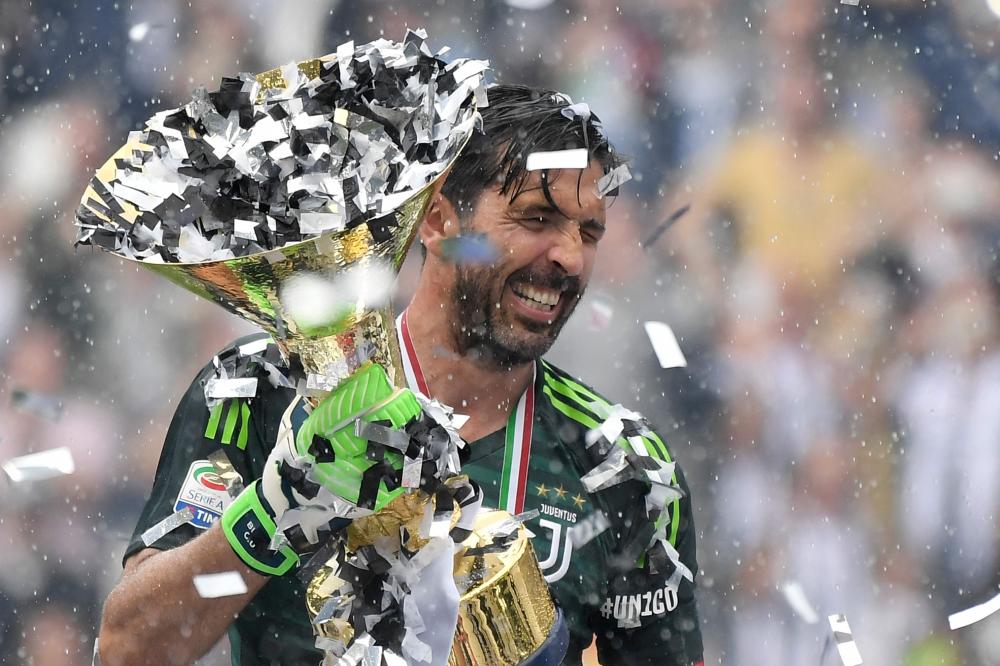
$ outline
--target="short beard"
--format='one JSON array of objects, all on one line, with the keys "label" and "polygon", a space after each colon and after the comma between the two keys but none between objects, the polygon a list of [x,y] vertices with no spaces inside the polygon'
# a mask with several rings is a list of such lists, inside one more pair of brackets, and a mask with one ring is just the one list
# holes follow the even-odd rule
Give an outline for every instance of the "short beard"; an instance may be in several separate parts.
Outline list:
[{"label": "short beard", "polygon": [[[471,357],[493,367],[506,369],[536,361],[549,350],[582,296],[582,287],[579,278],[574,276],[540,275],[525,269],[515,272],[500,288],[500,293],[494,296],[489,289],[496,284],[497,277],[488,267],[458,266],[452,297],[457,312],[453,328],[457,351],[462,355]],[[520,322],[528,331],[539,334],[530,340],[520,339],[500,320],[501,312],[496,306],[506,284],[515,281],[522,281],[543,287],[562,289],[560,315],[550,324]]]}]

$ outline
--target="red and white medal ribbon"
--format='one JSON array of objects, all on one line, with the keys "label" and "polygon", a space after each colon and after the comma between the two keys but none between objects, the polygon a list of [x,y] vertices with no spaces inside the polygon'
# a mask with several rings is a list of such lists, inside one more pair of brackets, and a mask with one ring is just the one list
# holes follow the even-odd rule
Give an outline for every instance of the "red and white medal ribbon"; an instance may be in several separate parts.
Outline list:
[{"label": "red and white medal ribbon", "polygon": [[[510,513],[515,515],[523,512],[527,485],[527,481],[534,416],[534,387],[538,364],[534,364],[531,382],[518,401],[516,409],[511,413],[506,427],[504,459],[500,493],[500,507]],[[396,327],[399,340],[404,371],[407,385],[430,397],[429,389],[417,358],[407,325],[407,312],[405,311],[396,318]]]}]

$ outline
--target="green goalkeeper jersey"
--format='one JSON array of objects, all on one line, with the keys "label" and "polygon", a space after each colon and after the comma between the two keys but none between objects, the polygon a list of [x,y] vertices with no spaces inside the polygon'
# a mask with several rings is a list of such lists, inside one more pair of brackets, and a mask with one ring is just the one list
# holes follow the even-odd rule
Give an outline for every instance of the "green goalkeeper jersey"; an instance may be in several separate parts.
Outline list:
[{"label": "green goalkeeper jersey", "polygon": [[[646,483],[633,479],[589,494],[580,478],[600,461],[585,439],[586,432],[600,425],[607,401],[588,387],[543,360],[537,366],[528,406],[523,397],[518,416],[505,428],[472,443],[463,471],[480,484],[485,494],[484,504],[534,516],[525,523],[534,535],[532,543],[544,576],[565,614],[571,637],[565,664],[580,663],[581,653],[596,636],[599,659],[605,665],[638,663],[689,666],[702,662],[702,644],[692,580],[674,575],[674,564],[653,573],[646,559],[622,551],[648,520],[645,510]],[[216,521],[230,500],[207,458],[221,448],[245,480],[258,479],[276,437],[281,415],[294,396],[291,389],[273,387],[264,367],[252,365],[245,372],[259,376],[255,397],[228,400],[208,410],[203,386],[216,372],[209,363],[187,390],[169,427],[151,491],[124,558],[146,547],[140,535],[177,510],[191,508],[195,519],[160,538],[151,547],[166,549],[184,544]],[[317,650],[305,606],[304,586],[293,573],[270,580],[235,620],[229,632],[234,666],[318,664],[323,655]],[[674,477],[684,496],[665,507],[666,533],[682,564],[696,574],[695,539],[689,492],[679,465]],[[656,434],[646,436],[646,451],[669,463],[672,454]],[[604,530],[584,530],[600,512],[607,518]],[[245,338],[219,355],[231,354],[236,347],[262,338]]]}]

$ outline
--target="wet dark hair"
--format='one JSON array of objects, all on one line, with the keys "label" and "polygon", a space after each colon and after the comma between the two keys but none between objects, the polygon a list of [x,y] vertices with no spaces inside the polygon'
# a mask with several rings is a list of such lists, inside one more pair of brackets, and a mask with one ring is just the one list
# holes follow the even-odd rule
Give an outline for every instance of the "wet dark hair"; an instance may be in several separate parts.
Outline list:
[{"label": "wet dark hair", "polygon": [[[527,157],[531,152],[586,148],[591,159],[597,161],[605,173],[626,161],[610,144],[598,117],[583,105],[573,105],[567,96],[555,91],[521,85],[501,84],[487,88],[489,106],[479,109],[483,122],[482,131],[476,131],[456,160],[442,188],[442,194],[452,203],[462,220],[470,215],[483,191],[499,182],[501,194],[509,195],[511,202],[524,190],[529,174],[526,167]],[[550,206],[559,210],[550,193],[548,172],[541,171],[541,188]]]}]

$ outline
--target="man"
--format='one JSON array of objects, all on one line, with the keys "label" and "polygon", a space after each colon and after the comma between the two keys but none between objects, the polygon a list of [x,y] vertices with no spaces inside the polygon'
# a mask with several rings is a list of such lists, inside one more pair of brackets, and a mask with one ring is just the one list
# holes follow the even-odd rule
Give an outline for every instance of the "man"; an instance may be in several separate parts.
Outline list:
[{"label": "man", "polygon": [[[689,494],[678,467],[674,479],[685,494],[663,507],[656,527],[668,538],[674,560],[659,566],[629,545],[648,543],[652,532],[647,515],[648,484],[632,478],[590,494],[580,479],[598,462],[584,438],[613,409],[603,397],[542,359],[585,290],[605,227],[605,203],[597,182],[620,162],[590,111],[553,92],[517,86],[497,86],[489,89],[489,106],[482,109],[483,131],[471,139],[430,207],[419,233],[427,255],[413,300],[397,323],[409,385],[471,417],[460,432],[471,450],[463,470],[483,488],[487,504],[518,513],[538,508],[540,515],[528,522],[541,568],[565,614],[570,631],[569,663],[576,663],[595,634],[602,663],[700,664],[702,651],[694,594],[695,546]],[[210,412],[204,405],[202,382],[214,372],[209,365],[191,385],[170,426],[151,495],[126,553],[123,578],[107,600],[100,636],[103,663],[189,663],[209,649],[228,628],[235,665],[317,663],[300,582],[289,573],[269,578],[244,565],[217,524],[203,529],[185,524],[146,549],[138,535],[173,512],[182,488],[198,477],[198,462],[221,447],[245,479],[259,479],[292,392],[265,385],[253,400],[232,400]],[[249,586],[246,594],[210,600],[198,597],[190,582],[199,572],[239,570]],[[528,153],[587,147],[590,161],[585,169],[526,170]],[[498,252],[490,264],[467,264],[455,253],[457,235],[481,234]],[[611,527],[574,547],[570,529],[603,512]],[[656,433],[642,430],[641,443],[649,455],[670,463],[670,454]]]}]

